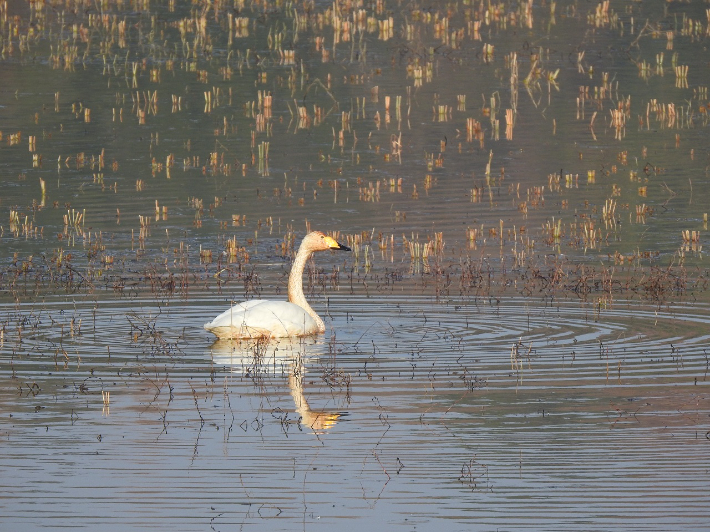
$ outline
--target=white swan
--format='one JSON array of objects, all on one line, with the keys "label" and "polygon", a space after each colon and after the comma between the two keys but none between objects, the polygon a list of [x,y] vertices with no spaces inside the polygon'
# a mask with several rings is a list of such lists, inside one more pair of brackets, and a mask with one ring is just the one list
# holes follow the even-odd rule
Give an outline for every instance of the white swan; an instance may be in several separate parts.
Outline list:
[{"label": "white swan", "polygon": [[221,339],[296,337],[306,336],[325,332],[325,326],[323,321],[310,306],[303,295],[302,276],[307,259],[316,251],[335,250],[343,250],[350,251],[350,248],[339,243],[334,239],[318,231],[314,231],[305,236],[296,255],[289,277],[288,286],[288,301],[252,300],[236,304],[203,326]]}]

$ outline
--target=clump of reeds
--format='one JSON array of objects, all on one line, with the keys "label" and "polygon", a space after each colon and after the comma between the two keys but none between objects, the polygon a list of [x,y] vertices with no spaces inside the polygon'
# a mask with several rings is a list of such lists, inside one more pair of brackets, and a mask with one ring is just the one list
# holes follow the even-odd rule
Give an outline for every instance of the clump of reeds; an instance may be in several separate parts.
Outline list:
[{"label": "clump of reeds", "polygon": [[555,220],[554,216],[551,221],[547,220],[543,226],[543,230],[547,236],[547,240],[548,244],[553,244],[551,243],[559,244],[563,233],[562,227],[562,223],[561,219]]},{"label": "clump of reeds", "polygon": [[700,240],[700,231],[690,230],[682,230],[682,236],[683,242],[687,244],[690,243],[698,243]]},{"label": "clump of reeds", "polygon": [[212,251],[208,249],[203,249],[201,244],[200,246],[199,253],[201,263],[205,264],[206,263],[211,263],[212,261]]},{"label": "clump of reeds", "polygon": [[245,263],[249,262],[249,254],[245,247],[240,247],[237,243],[236,235],[231,238],[227,239],[225,246],[225,252],[227,256],[227,260],[229,263],[233,263],[237,262],[241,263]]},{"label": "clump of reeds", "polygon": [[80,225],[84,226],[85,216],[85,208],[82,212],[76,211],[73,208],[67,211],[67,213],[63,217],[65,227],[68,226],[72,226],[76,227]]}]

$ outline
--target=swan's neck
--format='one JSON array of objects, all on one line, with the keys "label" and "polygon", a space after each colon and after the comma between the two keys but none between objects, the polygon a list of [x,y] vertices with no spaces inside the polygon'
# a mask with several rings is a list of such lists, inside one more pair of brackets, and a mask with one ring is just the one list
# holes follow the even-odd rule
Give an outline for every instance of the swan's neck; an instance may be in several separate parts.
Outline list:
[{"label": "swan's neck", "polygon": [[313,252],[307,249],[302,243],[296,256],[289,276],[288,289],[288,296],[289,302],[296,304],[306,311],[314,320],[318,327],[319,332],[325,332],[325,325],[323,321],[311,307],[306,300],[304,295],[302,282],[303,274],[306,262]]}]

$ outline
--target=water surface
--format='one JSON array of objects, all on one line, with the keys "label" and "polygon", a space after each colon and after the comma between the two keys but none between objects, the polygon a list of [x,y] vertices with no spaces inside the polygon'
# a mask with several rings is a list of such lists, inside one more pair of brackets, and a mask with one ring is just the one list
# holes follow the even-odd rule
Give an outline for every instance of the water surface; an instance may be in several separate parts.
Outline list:
[{"label": "water surface", "polygon": [[[708,228],[706,4],[533,2],[347,3],[181,4],[170,2],[1,6],[0,107],[0,398],[4,420],[0,428],[0,529],[60,528],[187,530],[401,529],[410,530],[699,530],[708,523],[709,305],[703,243]],[[322,254],[306,269],[306,294],[329,327],[322,337],[279,343],[216,342],[201,326],[233,302],[258,297],[283,300],[293,251],[309,228],[330,231],[355,251],[350,254]]]}]

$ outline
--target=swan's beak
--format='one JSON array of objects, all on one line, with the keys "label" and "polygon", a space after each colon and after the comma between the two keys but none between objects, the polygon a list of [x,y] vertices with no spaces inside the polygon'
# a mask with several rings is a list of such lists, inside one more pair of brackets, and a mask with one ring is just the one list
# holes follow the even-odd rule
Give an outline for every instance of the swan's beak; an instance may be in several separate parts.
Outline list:
[{"label": "swan's beak", "polygon": [[351,251],[351,248],[348,247],[342,244],[341,244],[334,239],[326,236],[325,238],[326,242],[330,249],[335,250]]}]

